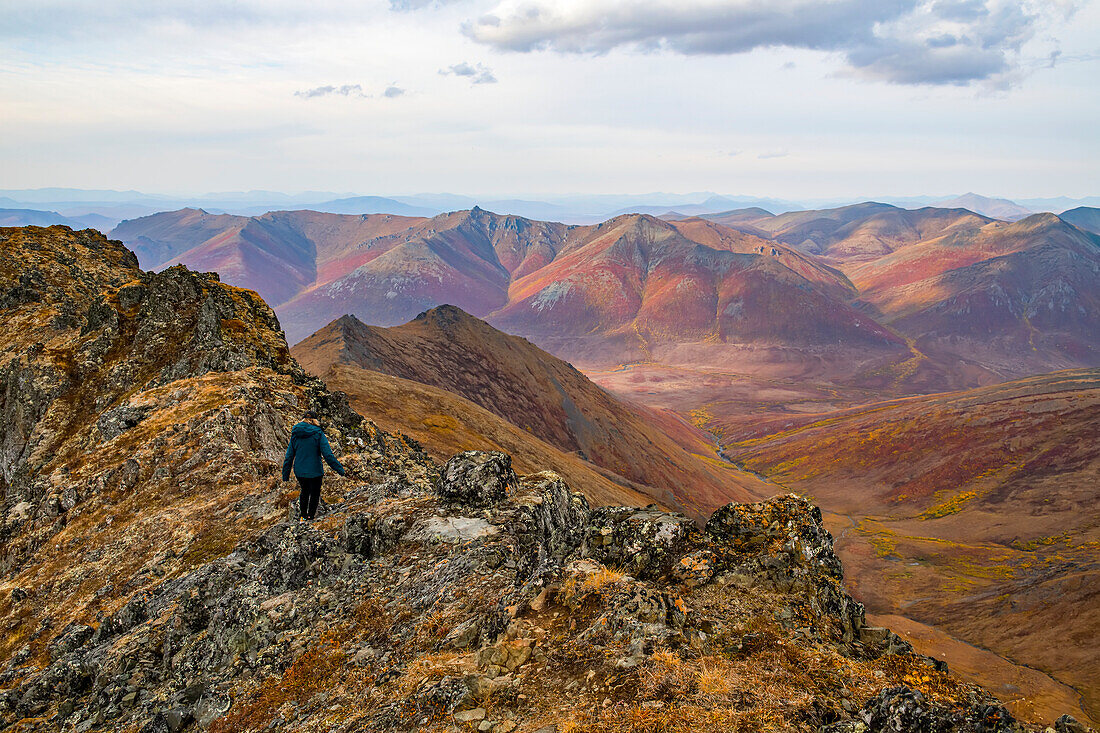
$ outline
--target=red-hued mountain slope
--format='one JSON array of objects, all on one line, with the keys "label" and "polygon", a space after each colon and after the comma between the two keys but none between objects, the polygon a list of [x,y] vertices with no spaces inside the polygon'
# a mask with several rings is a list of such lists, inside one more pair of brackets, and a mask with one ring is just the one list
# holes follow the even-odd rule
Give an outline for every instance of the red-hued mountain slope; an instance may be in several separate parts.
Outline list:
[{"label": "red-hued mountain slope", "polygon": [[174,264],[182,264],[201,271],[216,271],[228,282],[255,290],[276,307],[317,282],[341,275],[385,251],[385,237],[424,220],[388,215],[337,215],[306,211],[272,212],[256,217],[212,215],[198,209],[182,209],[123,222],[111,233],[133,249],[144,267],[158,269]]},{"label": "red-hued mountain slope", "polygon": [[980,363],[1003,378],[1063,368],[1100,363],[1100,237],[1081,231],[1051,214],[1037,214],[1015,223],[994,222],[967,234],[958,233],[904,247],[882,258],[844,268],[860,290],[860,299],[882,322],[913,340],[915,349],[941,364],[962,360]]},{"label": "red-hued mountain slope", "polygon": [[743,229],[797,248],[806,252],[846,261],[873,258],[887,254],[902,246],[958,231],[966,231],[989,223],[990,219],[964,209],[944,209],[928,207],[916,210],[903,209],[887,204],[869,202],[831,209],[789,212],[776,216],[764,212],[753,217],[754,210],[739,210],[724,214],[706,215],[706,218],[733,228]]},{"label": "red-hued mountain slope", "polygon": [[[676,225],[647,216],[618,217],[591,230],[548,266],[513,283],[509,304],[490,316],[490,321],[508,331],[555,341],[559,353],[570,353],[569,338],[586,345],[600,340],[610,346],[609,357],[624,360],[653,357],[655,349],[671,344],[698,342],[721,344],[730,342],[803,347],[842,344],[887,351],[898,348],[901,340],[827,292],[844,288],[844,279],[820,267],[812,267],[815,278],[827,281],[827,287],[815,284],[783,263],[786,258],[796,267],[809,269],[807,261],[789,253],[738,252],[727,243],[736,236],[730,231],[720,249],[688,239]],[[750,251],[759,247],[754,237],[748,243]],[[693,226],[680,224],[691,234]]]},{"label": "red-hued mountain slope", "polygon": [[496,215],[477,209],[438,216],[377,243],[385,251],[339,278],[316,285],[279,308],[284,326],[293,340],[348,312],[374,324],[386,326],[404,323],[426,309],[448,302],[481,317],[507,305],[512,278],[540,269],[553,260],[576,228],[564,225]]}]

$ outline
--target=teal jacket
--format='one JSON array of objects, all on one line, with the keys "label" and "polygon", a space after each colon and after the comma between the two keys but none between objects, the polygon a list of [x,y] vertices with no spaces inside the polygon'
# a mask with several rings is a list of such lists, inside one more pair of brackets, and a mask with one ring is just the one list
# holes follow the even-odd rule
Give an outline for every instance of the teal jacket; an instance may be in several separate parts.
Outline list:
[{"label": "teal jacket", "polygon": [[327,438],[321,428],[308,422],[300,422],[292,428],[290,441],[286,453],[282,470],[283,480],[289,480],[292,465],[296,476],[300,478],[314,478],[323,476],[322,457],[332,469],[342,476],[346,471],[333,454]]}]

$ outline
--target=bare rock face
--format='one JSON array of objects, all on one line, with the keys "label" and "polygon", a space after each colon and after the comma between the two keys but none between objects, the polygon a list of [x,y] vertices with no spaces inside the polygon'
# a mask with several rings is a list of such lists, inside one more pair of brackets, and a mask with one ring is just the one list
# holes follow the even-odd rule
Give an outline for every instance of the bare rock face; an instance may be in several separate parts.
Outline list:
[{"label": "bare rock face", "polygon": [[[427,481],[430,469],[416,445],[382,433],[351,411],[345,398],[304,373],[291,358],[273,312],[254,293],[222,285],[215,276],[174,268],[163,273],[142,273],[130,251],[92,231],[29,227],[0,230],[0,489],[2,493],[0,568],[15,585],[0,613],[10,632],[0,643],[0,682],[9,718],[19,719],[57,703],[58,715],[67,716],[103,671],[96,658],[87,658],[88,647],[142,626],[157,607],[150,589],[220,556],[281,520],[285,497],[278,473],[290,426],[310,407],[328,418],[330,438],[356,476],[378,476],[384,464],[407,480]],[[139,710],[147,688],[123,685],[110,693],[117,710]],[[191,718],[215,715],[222,704],[209,697]],[[57,717],[45,729],[58,729],[62,722]]]},{"label": "bare rock face", "polygon": [[[338,429],[353,429],[361,419],[348,408],[346,398],[328,393],[318,381],[307,376],[291,358],[273,311],[255,293],[222,285],[215,274],[195,273],[177,266],[160,273],[141,272],[132,253],[94,231],[72,232],[65,227],[0,229],[0,303],[5,304],[0,333],[0,423],[4,437],[0,446],[0,477],[17,492],[31,490],[31,479],[76,436],[94,428],[101,440],[110,440],[139,423],[149,406],[133,402],[135,393],[211,373],[258,369],[289,378],[291,383],[304,389],[302,409],[311,406],[326,412]],[[41,497],[23,496],[36,504]]]},{"label": "bare rock face", "polygon": [[[716,511],[706,524],[706,534],[717,540],[717,564],[737,574],[753,578],[752,583],[765,584],[778,590],[812,589],[811,602],[815,614],[836,620],[845,643],[857,640],[865,621],[865,609],[844,590],[842,565],[833,548],[833,539],[822,523],[820,509],[795,495],[789,494],[762,504],[731,504]],[[906,644],[899,639],[887,639],[901,646]]]},{"label": "bare rock face", "polygon": [[466,451],[451,458],[443,469],[438,493],[442,499],[471,507],[488,507],[501,501],[516,487],[516,476],[511,466],[511,457],[501,452]]}]

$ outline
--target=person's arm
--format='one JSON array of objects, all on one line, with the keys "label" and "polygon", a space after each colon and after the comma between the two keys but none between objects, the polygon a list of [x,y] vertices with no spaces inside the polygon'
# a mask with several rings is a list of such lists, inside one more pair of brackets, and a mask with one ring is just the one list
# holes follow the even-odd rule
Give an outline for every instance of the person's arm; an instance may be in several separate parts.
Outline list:
[{"label": "person's arm", "polygon": [[332,451],[326,435],[322,434],[321,439],[321,452],[324,459],[332,469],[342,476],[345,475],[345,470],[338,460],[337,460]]},{"label": "person's arm", "polygon": [[282,469],[282,475],[283,481],[288,481],[289,479],[295,453],[295,441],[292,436],[289,441]]}]

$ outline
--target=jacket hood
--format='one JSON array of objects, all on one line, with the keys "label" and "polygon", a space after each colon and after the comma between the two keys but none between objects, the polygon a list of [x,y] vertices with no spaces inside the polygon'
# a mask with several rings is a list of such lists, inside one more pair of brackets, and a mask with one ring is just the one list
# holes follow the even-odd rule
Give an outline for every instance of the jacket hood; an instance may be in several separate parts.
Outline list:
[{"label": "jacket hood", "polygon": [[323,433],[323,431],[321,427],[302,421],[293,426],[291,433],[292,437],[298,437],[302,438],[317,435]]}]

